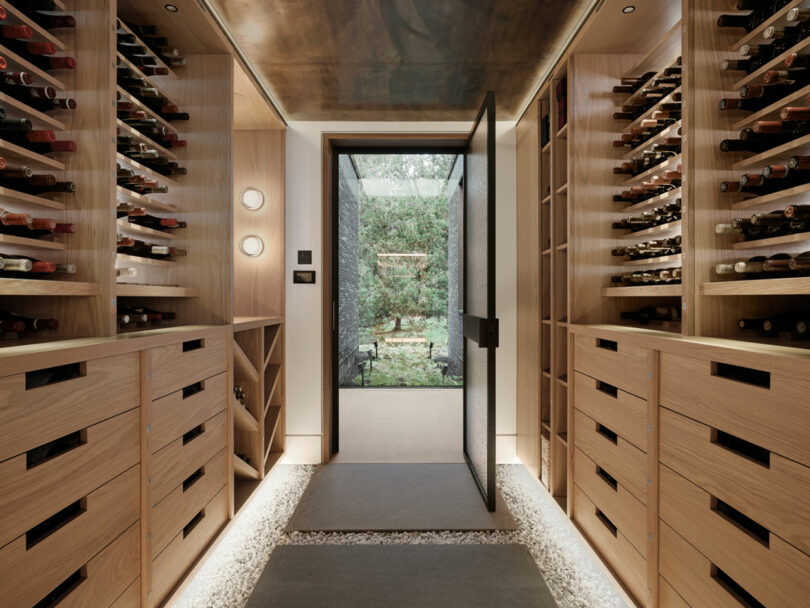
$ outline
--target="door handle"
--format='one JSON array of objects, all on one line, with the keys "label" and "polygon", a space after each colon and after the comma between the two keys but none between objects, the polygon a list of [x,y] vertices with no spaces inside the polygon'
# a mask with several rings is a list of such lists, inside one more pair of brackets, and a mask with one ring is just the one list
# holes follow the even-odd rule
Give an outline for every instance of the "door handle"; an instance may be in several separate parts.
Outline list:
[{"label": "door handle", "polygon": [[463,333],[464,337],[474,341],[482,348],[486,348],[491,347],[496,349],[499,345],[499,319],[487,319],[470,315],[463,315]]}]

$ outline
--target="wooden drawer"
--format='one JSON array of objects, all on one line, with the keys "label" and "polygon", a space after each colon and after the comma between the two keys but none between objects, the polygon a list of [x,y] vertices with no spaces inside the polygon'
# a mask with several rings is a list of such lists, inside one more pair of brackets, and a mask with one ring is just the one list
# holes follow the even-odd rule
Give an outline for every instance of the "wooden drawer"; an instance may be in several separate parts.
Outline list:
[{"label": "wooden drawer", "polygon": [[644,606],[644,601],[647,595],[646,574],[647,565],[644,558],[633,546],[626,537],[613,526],[576,484],[574,490],[574,503],[573,507],[574,519],[607,563],[621,580],[640,604]]},{"label": "wooden drawer", "polygon": [[159,451],[151,456],[151,464],[149,472],[152,505],[155,505],[205,463],[226,446],[227,439],[226,420],[226,412],[222,412],[199,425],[190,426],[185,433],[203,431],[186,440],[186,435],[175,440]]},{"label": "wooden drawer", "polygon": [[88,495],[78,503],[78,514],[64,513],[64,519],[45,535],[46,531],[40,530],[41,536],[35,544],[28,546],[34,539],[28,534],[20,536],[0,550],[0,595],[3,599],[4,606],[29,608],[41,600],[75,572],[84,566],[102,549],[139,519],[139,467],[135,466]]},{"label": "wooden drawer", "polygon": [[141,580],[139,576],[108,608],[141,608]]},{"label": "wooden drawer", "polygon": [[647,514],[646,508],[639,500],[634,497],[606,471],[590,459],[580,449],[574,449],[574,481],[585,494],[607,517],[633,545],[643,557],[647,558],[646,520]]},{"label": "wooden drawer", "polygon": [[151,522],[151,543],[152,557],[157,556],[182,529],[185,524],[225,486],[227,479],[226,450],[222,450],[164,498],[153,508]]},{"label": "wooden drawer", "polygon": [[28,468],[28,455],[35,457],[42,452],[29,452],[0,463],[0,546],[5,545],[69,505],[82,498],[122,472],[138,464],[140,456],[139,424],[141,419],[137,408],[84,429],[78,438],[80,445],[54,456],[38,465]]},{"label": "wooden drawer", "polygon": [[807,506],[810,502],[810,469],[776,454],[763,451],[768,461],[764,465],[747,454],[736,451],[738,446],[730,445],[728,438],[716,433],[712,428],[663,408],[660,411],[660,461],[716,497],[730,504],[774,533],[806,553],[810,553],[810,529],[808,525]]},{"label": "wooden drawer", "polygon": [[[138,576],[140,569],[140,523],[131,526],[120,536],[86,564],[80,573],[84,579],[54,606],[58,608],[86,608],[90,606],[107,607],[112,605],[125,606],[125,603],[113,604],[122,596],[139,580]],[[128,606],[138,606],[130,600]],[[141,594],[138,588],[138,600]]]},{"label": "wooden drawer", "polygon": [[152,402],[150,408],[149,415],[151,449],[153,453],[179,437],[189,429],[207,420],[226,408],[227,399],[226,374],[222,373],[216,376],[200,381]]},{"label": "wooden drawer", "polygon": [[612,476],[635,497],[646,505],[647,471],[646,454],[620,436],[610,434],[612,429],[607,428],[583,413],[575,410],[574,415],[574,430],[575,446],[581,450],[598,465],[609,471]]},{"label": "wooden drawer", "polygon": [[227,521],[227,491],[224,487],[206,506],[185,524],[183,529],[157,557],[152,564],[152,606],[160,605],[180,580],[188,569]]},{"label": "wooden drawer", "polygon": [[[662,405],[716,428],[720,429],[806,465],[810,464],[810,377],[780,375],[757,369],[730,366],[722,362],[689,358],[662,352],[661,357],[660,401]],[[748,381],[732,379],[741,376]]]},{"label": "wooden drawer", "polygon": [[[79,362],[61,368],[66,375],[79,374],[75,378],[26,390],[26,373],[0,378],[0,461],[19,455],[33,448],[84,428],[138,406],[140,402],[140,370],[138,353],[131,353],[118,356]],[[34,380],[33,373],[28,380]]]},{"label": "wooden drawer", "polygon": [[227,366],[226,336],[219,336],[193,340],[156,348],[150,350],[151,366],[152,399],[157,399],[203,379],[209,378],[226,370]]},{"label": "wooden drawer", "polygon": [[686,602],[664,578],[659,575],[659,604],[660,608],[690,608]]},{"label": "wooden drawer", "polygon": [[[693,608],[743,608],[746,604],[741,603],[716,576],[711,562],[662,520],[659,530],[659,570],[662,576],[671,586],[673,591]],[[669,599],[665,602],[665,595],[662,591],[660,604],[662,608],[681,605]]]},{"label": "wooden drawer", "polygon": [[810,598],[810,557],[756,523],[741,515],[734,505],[724,503],[662,464],[660,468],[660,517],[694,547],[765,606],[805,606]]},{"label": "wooden drawer", "polygon": [[581,335],[575,335],[574,340],[574,369],[594,378],[602,380],[643,399],[647,398],[648,385],[651,372],[648,350],[624,343]]},{"label": "wooden drawer", "polygon": [[604,424],[642,450],[646,452],[647,448],[647,402],[600,379],[591,377],[575,371],[574,406],[592,418]]}]

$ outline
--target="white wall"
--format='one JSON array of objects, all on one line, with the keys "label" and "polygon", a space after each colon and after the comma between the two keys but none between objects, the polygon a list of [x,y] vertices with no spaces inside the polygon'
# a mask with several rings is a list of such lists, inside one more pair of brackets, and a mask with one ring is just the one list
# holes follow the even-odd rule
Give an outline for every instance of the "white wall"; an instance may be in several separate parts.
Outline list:
[{"label": "white wall", "polygon": [[[322,264],[322,161],[321,134],[325,132],[468,132],[472,123],[400,122],[291,122],[286,133],[286,337],[287,461],[295,463],[320,463],[322,424],[322,333],[324,326],[321,318],[323,269]],[[496,129],[497,141],[496,153],[497,313],[500,320],[500,346],[497,357],[496,391],[498,455],[499,462],[515,461],[516,407],[515,379],[516,335],[516,294],[515,273],[516,251],[516,204],[515,131],[513,122],[499,122]],[[292,270],[297,267],[297,250],[311,249],[318,282],[314,285],[292,284]]]}]

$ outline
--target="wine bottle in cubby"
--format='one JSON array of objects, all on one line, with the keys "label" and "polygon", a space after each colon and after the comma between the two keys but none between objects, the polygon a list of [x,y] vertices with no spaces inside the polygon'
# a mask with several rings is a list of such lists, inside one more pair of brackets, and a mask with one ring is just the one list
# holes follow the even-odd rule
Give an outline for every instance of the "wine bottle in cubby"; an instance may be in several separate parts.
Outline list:
[{"label": "wine bottle in cubby", "polygon": [[781,277],[805,275],[804,270],[792,269],[789,265],[794,258],[792,254],[778,253],[769,257],[763,256],[755,256],[751,258],[733,263],[718,264],[715,268],[716,275],[732,275],[736,278],[755,279]]},{"label": "wine bottle in cubby", "polygon": [[787,333],[798,338],[807,338],[810,331],[810,312],[801,311],[791,311],[762,318],[743,318],[739,319],[738,324],[741,329],[746,329],[759,330],[767,336],[775,336],[782,333]]},{"label": "wine bottle in cubby", "polygon": [[671,223],[681,219],[681,209],[680,202],[676,202],[669,205],[642,212],[641,216],[629,217],[613,223],[612,226],[614,229],[627,230],[635,232],[657,226]]},{"label": "wine bottle in cubby", "polygon": [[39,330],[57,329],[59,326],[58,320],[51,318],[33,318],[0,309],[0,320],[9,324],[7,327],[11,326],[16,329],[16,333],[41,331]]},{"label": "wine bottle in cubby", "polygon": [[615,257],[627,257],[631,260],[637,260],[674,255],[681,253],[681,235],[666,239],[662,239],[635,244],[624,247],[619,247],[615,248],[611,251],[611,255]]},{"label": "wine bottle in cubby", "polygon": [[681,282],[681,267],[669,268],[652,270],[636,271],[629,273],[618,275],[611,276],[611,282],[615,284],[624,285],[643,285],[676,284]]},{"label": "wine bottle in cubby", "polygon": [[246,406],[246,393],[244,389],[241,385],[235,385],[233,388],[234,396],[238,402],[244,406]]},{"label": "wine bottle in cubby", "polygon": [[75,265],[71,264],[59,264],[49,261],[40,260],[26,256],[12,255],[5,253],[0,253],[1,265],[0,276],[20,278],[46,278],[56,274],[76,274],[77,270]]},{"label": "wine bottle in cubby", "polygon": [[747,74],[753,71],[751,58],[746,58],[742,59],[726,59],[721,61],[721,70],[726,71],[739,71],[744,72]]},{"label": "wine bottle in cubby", "polygon": [[670,321],[676,322],[681,320],[680,309],[675,306],[646,306],[639,309],[631,311],[621,311],[620,318],[626,320],[633,320],[645,325],[649,324],[652,320],[661,322]]},{"label": "wine bottle in cubby", "polygon": [[55,220],[48,218],[41,218],[28,216],[25,222],[5,224],[4,220],[0,220],[0,233],[15,236],[27,238],[41,238],[39,237],[61,234],[73,234],[76,230],[75,225],[71,223],[60,223]]},{"label": "wine bottle in cubby", "polygon": [[657,73],[655,72],[648,72],[639,77],[623,78],[620,81],[620,85],[614,86],[613,93],[620,94],[632,94],[637,91]]},{"label": "wine bottle in cubby", "polygon": [[729,234],[736,233],[741,235],[744,240],[748,241],[806,232],[810,231],[810,218],[787,218],[784,210],[777,209],[769,213],[757,213],[748,218],[736,218],[730,223],[722,223],[715,226],[715,234]]},{"label": "wine bottle in cubby", "polygon": [[131,237],[124,237],[118,239],[117,246],[118,253],[155,259],[167,259],[173,254],[172,249],[166,246],[150,244],[140,240],[135,239]]},{"label": "wine bottle in cubby", "polygon": [[749,67],[751,71],[755,71],[770,61],[774,58],[773,44],[763,44],[759,45],[753,44],[743,44],[739,50],[740,54],[750,59]]},{"label": "wine bottle in cubby", "polygon": [[155,230],[164,231],[177,228],[177,229],[186,227],[186,222],[182,222],[175,218],[162,218],[147,214],[142,215],[129,215],[128,218],[129,223],[135,224]]},{"label": "wine bottle in cubby", "polygon": [[73,193],[77,190],[74,182],[60,182],[54,175],[48,174],[34,174],[30,168],[26,167],[22,167],[15,169],[9,169],[0,171],[0,187],[4,187],[29,194],[38,195],[52,193]]},{"label": "wine bottle in cubby", "polygon": [[755,10],[750,13],[728,14],[723,14],[718,17],[717,22],[717,26],[723,28],[730,28],[741,29],[750,32],[763,22],[768,16],[767,12],[760,10]]}]

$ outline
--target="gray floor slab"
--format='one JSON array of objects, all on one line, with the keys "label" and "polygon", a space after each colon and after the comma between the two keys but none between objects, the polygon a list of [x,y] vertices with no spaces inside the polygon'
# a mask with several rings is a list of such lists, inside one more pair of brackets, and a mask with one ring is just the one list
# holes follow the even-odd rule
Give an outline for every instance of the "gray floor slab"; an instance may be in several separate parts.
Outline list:
[{"label": "gray floor slab", "polygon": [[495,513],[488,512],[474,480],[466,464],[329,464],[320,468],[311,480],[287,526],[287,531],[331,531],[348,532],[371,531],[512,530],[517,527],[503,499],[499,495]]},{"label": "gray floor slab", "polygon": [[555,608],[556,605],[526,546],[521,545],[317,545],[299,546],[290,545],[276,547],[251,596],[246,608],[355,608],[442,608],[465,607]]}]

